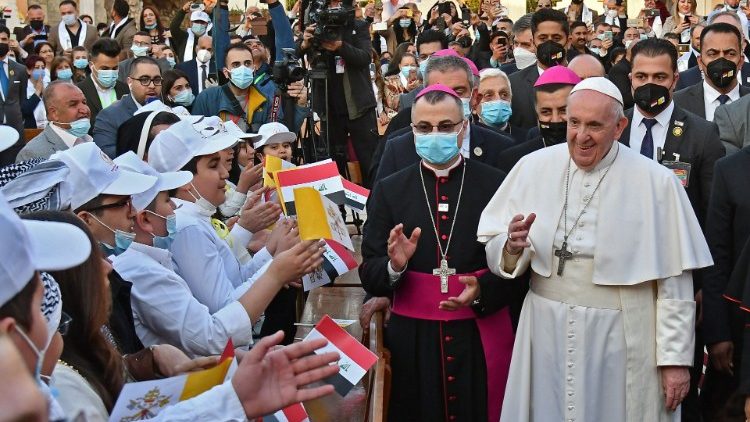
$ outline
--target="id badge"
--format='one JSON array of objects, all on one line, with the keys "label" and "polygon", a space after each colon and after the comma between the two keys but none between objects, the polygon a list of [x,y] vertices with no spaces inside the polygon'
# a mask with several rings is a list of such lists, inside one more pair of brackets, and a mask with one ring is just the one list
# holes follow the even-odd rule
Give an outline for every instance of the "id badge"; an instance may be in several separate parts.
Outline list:
[{"label": "id badge", "polygon": [[340,56],[336,56],[335,59],[335,64],[336,74],[343,74],[345,70],[345,64],[344,59]]},{"label": "id badge", "polygon": [[691,168],[691,164],[686,162],[676,161],[665,161],[661,163],[673,172],[677,177],[684,188],[688,188]]}]

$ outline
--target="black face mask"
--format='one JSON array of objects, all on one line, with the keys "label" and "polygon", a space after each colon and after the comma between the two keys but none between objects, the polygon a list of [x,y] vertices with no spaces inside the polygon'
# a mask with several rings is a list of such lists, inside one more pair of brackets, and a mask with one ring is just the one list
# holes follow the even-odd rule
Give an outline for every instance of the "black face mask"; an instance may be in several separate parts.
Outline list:
[{"label": "black face mask", "polygon": [[634,102],[641,110],[653,115],[657,115],[669,105],[670,101],[670,93],[668,88],[653,83],[649,83],[636,88],[633,94]]},{"label": "black face mask", "polygon": [[539,129],[546,146],[554,145],[566,142],[567,134],[567,121],[555,122],[543,122],[539,121]]},{"label": "black face mask", "polygon": [[31,20],[29,23],[30,26],[33,30],[38,31],[42,29],[44,25],[43,20]]},{"label": "black face mask", "polygon": [[715,86],[719,88],[725,88],[731,85],[733,81],[737,80],[737,66],[734,62],[722,57],[711,62],[706,65],[706,75],[713,84]]},{"label": "black face mask", "polygon": [[9,52],[9,44],[7,43],[0,43],[0,57],[5,57]]},{"label": "black face mask", "polygon": [[558,43],[551,40],[548,40],[537,46],[537,51],[536,53],[539,63],[547,67],[552,67],[560,64],[564,62],[566,55],[564,47]]}]

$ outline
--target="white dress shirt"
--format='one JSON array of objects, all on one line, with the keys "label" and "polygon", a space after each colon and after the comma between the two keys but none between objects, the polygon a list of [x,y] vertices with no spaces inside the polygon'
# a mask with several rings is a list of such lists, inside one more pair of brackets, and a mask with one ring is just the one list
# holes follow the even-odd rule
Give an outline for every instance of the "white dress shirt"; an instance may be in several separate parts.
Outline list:
[{"label": "white dress shirt", "polygon": [[173,345],[192,357],[221,354],[230,337],[236,347],[252,345],[252,323],[245,308],[237,301],[232,301],[218,311],[212,313],[192,295],[190,287],[174,270],[171,253],[167,250],[135,242],[126,251],[113,259],[112,265],[122,278],[133,283],[131,294],[135,328],[139,338],[145,346],[167,343]]},{"label": "white dress shirt", "polygon": [[[709,121],[713,121],[715,112],[719,105],[721,105],[718,98],[721,94],[712,87],[705,80],[701,83],[703,84],[704,92],[705,118]],[[724,104],[730,104],[738,100],[740,96],[739,90],[740,82],[727,94],[729,96],[729,100]]]},{"label": "white dress shirt", "polygon": [[[240,263],[228,243],[217,234],[212,225],[210,218],[200,214],[199,209],[194,203],[173,198],[178,207],[175,212],[177,216],[177,232],[170,248],[177,272],[187,283],[193,295],[199,302],[208,307],[209,313],[216,313],[246,292],[255,280],[263,274],[273,258],[265,247],[244,264]],[[253,235],[236,223],[230,234],[234,244],[247,245]]]},{"label": "white dress shirt", "polygon": [[461,155],[465,158],[471,158],[470,132],[471,122],[467,122],[462,144],[460,151]]},{"label": "white dress shirt", "polygon": [[93,141],[93,138],[87,134],[82,137],[76,137],[70,133],[66,130],[50,122],[49,124],[52,129],[63,141],[68,148],[72,148],[74,146],[84,142],[88,142]]},{"label": "white dress shirt", "polygon": [[93,81],[102,106],[102,110],[105,109],[118,100],[115,88],[105,88],[101,86],[96,79],[93,73],[89,76]]},{"label": "white dress shirt", "polygon": [[[670,101],[670,104],[661,113],[654,117],[657,121],[651,129],[654,147],[654,154],[653,159],[657,159],[658,150],[664,148],[665,143],[670,121],[674,108],[674,102]],[[640,151],[641,145],[646,132],[646,126],[641,122],[645,118],[640,112],[637,106],[634,109],[629,141],[629,146],[636,151]]]}]

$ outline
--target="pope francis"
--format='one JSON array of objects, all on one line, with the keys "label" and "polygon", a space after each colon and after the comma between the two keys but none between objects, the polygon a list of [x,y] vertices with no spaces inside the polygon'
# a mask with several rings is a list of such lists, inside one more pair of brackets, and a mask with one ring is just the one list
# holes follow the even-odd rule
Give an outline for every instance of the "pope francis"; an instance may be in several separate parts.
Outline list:
[{"label": "pope francis", "polygon": [[628,121],[624,113],[620,91],[606,78],[596,77],[583,80],[572,90],[567,103],[567,143],[536,151],[518,162],[482,213],[478,229],[478,241],[485,243],[489,268],[503,278],[515,278],[531,267],[530,290],[524,302],[515,341],[501,421],[658,421],[679,420],[679,405],[689,389],[689,368],[693,361],[695,308],[691,270],[712,265],[710,253],[684,189],[671,171],[617,142]]}]

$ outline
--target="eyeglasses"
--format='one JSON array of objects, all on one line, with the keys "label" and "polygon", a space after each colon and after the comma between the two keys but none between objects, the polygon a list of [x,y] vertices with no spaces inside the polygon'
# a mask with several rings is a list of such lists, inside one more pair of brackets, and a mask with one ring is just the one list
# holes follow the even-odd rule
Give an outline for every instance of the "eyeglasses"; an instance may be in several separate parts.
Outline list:
[{"label": "eyeglasses", "polygon": [[61,313],[61,318],[57,330],[62,336],[66,336],[69,331],[71,323],[74,320],[68,314],[63,311]]},{"label": "eyeglasses", "polygon": [[436,128],[438,132],[443,133],[450,133],[454,132],[455,127],[461,124],[463,124],[464,120],[461,120],[457,122],[442,122],[436,125],[433,125],[425,122],[421,122],[416,124],[410,124],[415,130],[418,134],[427,134],[432,132]]},{"label": "eyeglasses", "polygon": [[132,208],[132,198],[128,196],[119,201],[110,204],[106,204],[82,210],[85,211],[91,212],[95,211],[99,211],[109,209],[118,209],[127,206],[129,209]]},{"label": "eyeglasses", "polygon": [[136,78],[130,78],[136,80],[143,86],[147,86],[153,82],[154,86],[161,86],[163,81],[162,77],[149,78],[148,76],[142,76],[144,77]]}]

